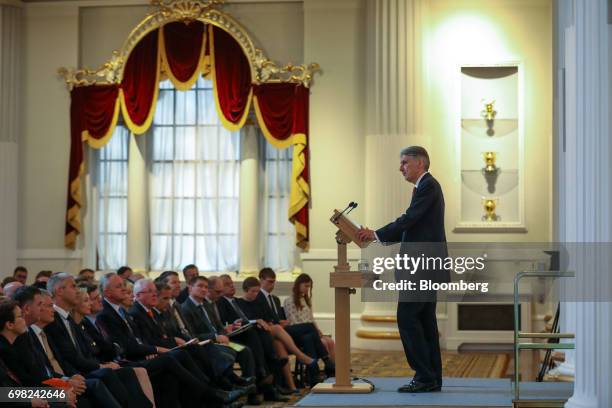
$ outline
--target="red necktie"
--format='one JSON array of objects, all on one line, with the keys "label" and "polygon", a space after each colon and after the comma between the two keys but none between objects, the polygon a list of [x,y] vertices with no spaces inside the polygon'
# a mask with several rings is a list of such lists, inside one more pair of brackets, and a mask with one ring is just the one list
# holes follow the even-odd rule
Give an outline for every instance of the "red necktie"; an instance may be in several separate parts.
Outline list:
[{"label": "red necktie", "polygon": [[149,309],[148,311],[147,309],[147,313],[150,318],[153,318],[154,316],[153,311]]}]

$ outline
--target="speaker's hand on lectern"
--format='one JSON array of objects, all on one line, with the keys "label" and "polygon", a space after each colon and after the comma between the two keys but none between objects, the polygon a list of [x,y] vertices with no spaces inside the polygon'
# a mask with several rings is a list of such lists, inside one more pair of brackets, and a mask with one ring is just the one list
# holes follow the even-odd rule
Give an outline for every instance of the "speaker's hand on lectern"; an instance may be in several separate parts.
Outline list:
[{"label": "speaker's hand on lectern", "polygon": [[361,226],[361,227],[358,231],[358,235],[360,240],[363,241],[374,241],[376,238],[375,232],[372,230],[366,227]]}]

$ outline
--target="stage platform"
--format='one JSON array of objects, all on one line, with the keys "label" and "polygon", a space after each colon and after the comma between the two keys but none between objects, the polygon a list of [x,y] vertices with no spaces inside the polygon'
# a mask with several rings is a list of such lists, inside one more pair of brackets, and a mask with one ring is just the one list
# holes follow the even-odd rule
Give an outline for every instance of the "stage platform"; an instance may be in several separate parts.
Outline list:
[{"label": "stage platform", "polygon": [[[373,407],[397,407],[401,406],[416,407],[479,407],[500,408],[512,407],[514,395],[510,379],[446,378],[441,392],[412,394],[398,393],[396,389],[410,380],[398,377],[396,378],[368,378],[376,387],[374,392],[367,394],[308,394],[295,405],[301,407],[356,407],[360,406]],[[573,383],[550,382],[543,383],[530,382],[521,382],[521,400],[566,400],[573,394]]]}]

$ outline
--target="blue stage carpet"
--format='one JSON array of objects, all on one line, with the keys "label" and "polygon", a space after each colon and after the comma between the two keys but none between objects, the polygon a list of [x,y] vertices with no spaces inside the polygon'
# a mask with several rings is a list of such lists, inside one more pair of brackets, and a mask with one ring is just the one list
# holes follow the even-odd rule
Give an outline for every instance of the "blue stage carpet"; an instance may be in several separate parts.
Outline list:
[{"label": "blue stage carpet", "polygon": [[[374,392],[367,394],[308,394],[295,405],[304,407],[313,406],[395,406],[490,407],[512,407],[513,391],[510,379],[447,378],[444,379],[444,385],[441,392],[413,394],[398,393],[396,389],[410,380],[405,378],[367,378],[377,386]],[[521,399],[566,399],[571,396],[573,389],[573,383],[542,383],[528,382],[521,384]]]}]

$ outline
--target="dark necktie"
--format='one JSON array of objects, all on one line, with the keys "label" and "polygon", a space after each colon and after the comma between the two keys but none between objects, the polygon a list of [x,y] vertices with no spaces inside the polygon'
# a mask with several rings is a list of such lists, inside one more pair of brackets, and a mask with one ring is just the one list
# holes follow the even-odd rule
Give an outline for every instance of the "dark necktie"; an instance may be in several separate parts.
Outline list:
[{"label": "dark necktie", "polygon": [[80,347],[80,345],[77,339],[77,331],[75,330],[76,326],[76,324],[73,319],[69,314],[67,318],[67,319],[69,331],[70,336],[77,351],[77,353],[83,354],[83,350]]},{"label": "dark necktie", "polygon": [[417,188],[416,185],[413,189],[412,193],[412,197],[414,197],[417,191]]},{"label": "dark necktie", "polygon": [[272,298],[272,295],[268,295],[268,297],[267,297],[269,305],[276,320],[280,320],[280,317],[276,309],[274,302]]},{"label": "dark necktie", "polygon": [[212,323],[206,310],[205,309],[203,304],[202,303],[199,307],[204,317],[204,321],[209,331],[210,331],[216,335],[217,334],[217,330],[216,329]]},{"label": "dark necktie", "polygon": [[233,299],[230,299],[230,303],[241,320],[246,321],[248,321],[249,320],[242,310],[240,308],[237,303],[235,298],[231,298]]}]

